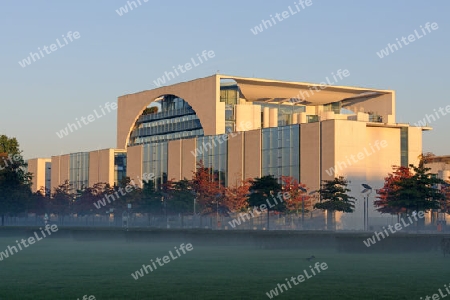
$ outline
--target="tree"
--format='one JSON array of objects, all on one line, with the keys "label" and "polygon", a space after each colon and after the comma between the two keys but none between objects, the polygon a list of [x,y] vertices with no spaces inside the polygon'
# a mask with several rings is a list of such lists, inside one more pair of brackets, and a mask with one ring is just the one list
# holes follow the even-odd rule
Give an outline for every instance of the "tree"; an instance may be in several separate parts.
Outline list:
[{"label": "tree", "polygon": [[169,213],[174,214],[189,215],[193,213],[194,194],[191,192],[192,188],[192,183],[185,178],[185,179],[178,181],[168,181],[165,191],[169,198],[167,203],[168,207],[167,208]]},{"label": "tree", "polygon": [[163,188],[163,192],[167,199],[167,212],[170,214],[179,214],[181,217],[181,226],[184,227],[184,216],[193,214],[193,207],[195,195],[192,191],[192,182],[191,182],[185,178],[179,181],[170,180],[165,184]]},{"label": "tree", "polygon": [[59,220],[61,224],[64,224],[64,220],[65,216],[71,213],[73,204],[76,196],[73,190],[73,186],[69,182],[69,180],[65,180],[65,182],[61,184],[54,188],[54,191],[52,195],[52,199],[50,201],[50,208],[51,212],[58,215]]},{"label": "tree", "polygon": [[136,195],[136,200],[137,210],[143,213],[147,213],[149,225],[150,225],[150,220],[151,215],[158,216],[162,215],[163,213],[166,214],[166,210],[164,205],[166,205],[167,199],[164,199],[162,194],[156,190],[154,181],[145,181],[142,189],[138,195],[140,196]]},{"label": "tree", "polygon": [[9,138],[5,135],[0,135],[0,153],[5,153],[10,155],[19,154],[22,152],[19,149],[19,144],[16,138]]},{"label": "tree", "polygon": [[299,216],[299,211],[303,213],[305,212],[309,212],[312,208],[310,197],[307,193],[307,188],[305,184],[300,183],[294,178],[290,176],[282,176],[281,178],[284,192],[289,194],[289,198],[286,202],[286,208],[289,213],[295,213]]},{"label": "tree", "polygon": [[341,176],[330,180],[324,180],[319,191],[320,198],[319,203],[314,204],[314,208],[325,210],[327,211],[327,230],[336,230],[335,215],[335,211],[350,213],[354,211],[354,204],[357,199],[347,194],[351,191],[347,186],[350,182]]},{"label": "tree", "polygon": [[291,214],[296,214],[298,219],[300,210],[302,217],[301,222],[303,230],[304,226],[304,218],[305,212],[308,212],[312,210],[311,197],[307,193],[307,189],[306,185],[298,182],[294,177],[288,176],[282,176],[281,178],[283,187],[283,191],[289,195],[289,198],[285,200],[286,204],[287,212]]},{"label": "tree", "polygon": [[230,186],[225,189],[225,204],[229,210],[234,212],[245,211],[248,209],[248,197],[249,191],[251,184],[251,179],[247,179],[242,181],[240,185],[236,184],[235,186]]},{"label": "tree", "polygon": [[36,217],[42,215],[43,215],[47,212],[47,208],[50,203],[50,191],[47,190],[43,187],[42,188],[31,195],[28,207],[28,212],[30,212],[35,213]]},{"label": "tree", "polygon": [[450,180],[446,180],[445,182],[446,183],[441,185],[441,191],[444,195],[444,199],[441,202],[440,207],[441,211],[445,213],[450,214]]},{"label": "tree", "polygon": [[[122,214],[123,212],[128,210],[128,204],[132,204],[133,206],[137,208],[142,197],[142,189],[133,182],[130,177],[125,177],[121,179],[117,186],[115,186],[110,190],[105,191],[104,193],[108,194],[113,196],[115,200],[112,202],[112,206],[118,215]],[[131,186],[132,188],[131,192],[126,192],[127,185],[129,190]]]},{"label": "tree", "polygon": [[[408,170],[400,167],[393,167],[396,172],[401,172],[407,175],[401,176],[392,181],[389,189],[381,191],[385,198],[384,202],[377,202],[376,200],[375,206],[396,212],[411,214],[413,211],[418,212],[420,211],[427,212],[431,209],[439,209],[445,198],[445,194],[437,187],[442,184],[446,184],[444,180],[438,178],[437,175],[429,172],[431,169],[425,167],[422,160],[418,167],[417,167],[410,163]],[[424,219],[420,217],[420,223],[416,223],[418,227],[423,226]]]},{"label": "tree", "polygon": [[16,215],[26,210],[32,195],[31,190],[31,186],[32,174],[24,171],[27,165],[23,159],[19,148],[19,144],[15,138],[9,138],[2,134],[0,137],[0,206],[1,224],[4,225],[4,218],[6,214],[12,215]]},{"label": "tree", "polygon": [[150,107],[148,107],[143,111],[142,115],[146,115],[151,114],[158,113],[158,107],[154,106]]},{"label": "tree", "polygon": [[425,152],[427,153],[423,153],[418,156],[419,160],[419,167],[424,167],[424,165],[432,161],[432,160],[436,155],[434,153],[430,152]]},{"label": "tree", "polygon": [[269,221],[270,211],[284,212],[286,209],[286,205],[284,201],[282,196],[280,197],[278,196],[282,195],[282,185],[278,183],[276,178],[272,175],[267,175],[260,178],[256,178],[251,181],[251,185],[249,189],[250,193],[248,201],[250,207],[261,207],[263,204],[267,209],[267,229],[269,229]]},{"label": "tree", "polygon": [[91,187],[86,188],[80,191],[79,192],[79,196],[74,200],[72,212],[73,212],[80,216],[87,216],[93,214],[97,213],[97,209],[95,213],[94,212],[93,203],[96,203],[104,197],[104,192],[109,188],[109,184],[100,182],[95,184]]},{"label": "tree", "polygon": [[222,183],[219,179],[219,173],[214,171],[210,168],[205,167],[201,160],[197,165],[197,170],[194,172],[192,182],[192,188],[196,195],[196,201],[199,208],[199,212],[203,215],[213,214],[216,213],[222,215],[228,215],[229,212],[227,207],[224,202],[225,189]]},{"label": "tree", "polygon": [[374,206],[377,207],[377,211],[381,213],[388,213],[394,215],[398,215],[402,213],[406,212],[406,209],[396,204],[396,193],[399,188],[399,182],[404,180],[413,176],[410,168],[401,166],[393,166],[393,173],[388,174],[385,180],[383,187],[377,191],[377,200],[374,201]]}]

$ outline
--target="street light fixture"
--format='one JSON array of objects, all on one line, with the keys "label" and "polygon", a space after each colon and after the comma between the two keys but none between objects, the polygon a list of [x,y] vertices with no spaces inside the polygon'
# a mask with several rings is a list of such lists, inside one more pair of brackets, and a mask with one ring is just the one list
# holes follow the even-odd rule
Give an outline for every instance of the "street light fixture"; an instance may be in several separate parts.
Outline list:
[{"label": "street light fixture", "polygon": [[363,214],[364,216],[364,231],[367,231],[369,222],[368,219],[369,218],[368,201],[370,195],[372,191],[372,187],[367,184],[363,183],[362,185],[364,189],[364,190],[360,192],[363,194],[365,194],[365,200],[363,204],[364,208]]}]

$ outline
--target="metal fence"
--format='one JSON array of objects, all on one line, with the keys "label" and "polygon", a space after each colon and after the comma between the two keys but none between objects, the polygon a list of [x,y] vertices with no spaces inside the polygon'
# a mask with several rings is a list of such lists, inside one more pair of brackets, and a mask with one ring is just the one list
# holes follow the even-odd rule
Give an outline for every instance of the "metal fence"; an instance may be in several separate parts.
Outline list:
[{"label": "metal fence", "polygon": [[[267,214],[254,215],[239,213],[234,214],[228,217],[213,215],[204,216],[198,215],[191,215],[187,216],[179,215],[155,215],[136,213],[129,213],[125,212],[122,214],[98,215],[81,216],[73,215],[62,216],[52,215],[48,216],[47,222],[51,224],[57,224],[58,226],[89,227],[131,227],[154,228],[197,228],[210,229],[233,230],[303,230],[312,230],[314,229],[321,230],[326,228],[325,219],[321,213],[311,214],[306,214],[303,216],[291,215],[271,214],[268,219]],[[20,217],[11,217],[5,216],[5,226],[42,226],[46,224],[46,220],[44,216],[29,215]]]},{"label": "metal fence", "polygon": [[[270,214],[268,218],[267,213],[256,214],[246,213],[236,213],[226,217],[214,214],[205,216],[197,215],[190,215],[186,216],[180,215],[157,215],[128,212],[100,215],[101,214],[85,216],[70,215],[64,216],[53,215],[48,216],[47,222],[51,224],[57,224],[58,226],[89,227],[145,228],[176,229],[184,229],[196,228],[220,230],[327,230],[327,218],[323,211],[315,210],[303,215],[292,214],[288,215],[278,214]],[[5,226],[42,226],[46,224],[45,216],[27,215],[29,216],[13,217],[5,216]],[[389,225],[393,225],[398,222],[396,218],[378,218],[372,217],[368,231],[382,231]],[[438,222],[426,224],[420,231],[428,232],[441,233],[450,232],[449,226],[446,223]],[[338,221],[334,228],[339,231],[344,230],[362,230],[362,227],[353,229],[345,228],[346,225]],[[417,231],[417,227],[415,225],[405,228],[401,231]]]}]

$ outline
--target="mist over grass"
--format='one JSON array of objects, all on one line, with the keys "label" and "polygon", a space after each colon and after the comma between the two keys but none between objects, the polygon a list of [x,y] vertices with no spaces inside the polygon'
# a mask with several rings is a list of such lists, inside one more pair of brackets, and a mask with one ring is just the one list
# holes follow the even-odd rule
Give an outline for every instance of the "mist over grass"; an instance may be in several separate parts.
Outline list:
[{"label": "mist over grass", "polygon": [[[253,242],[251,232],[243,233],[238,240],[232,238],[237,233],[233,233],[226,239],[218,240],[211,237],[222,234],[216,231],[187,231],[170,235],[167,231],[159,231],[155,234],[149,234],[144,231],[137,232],[139,238],[125,238],[128,232],[120,232],[115,236],[114,231],[102,230],[79,231],[71,236],[63,227],[55,234],[19,252],[0,262],[0,299],[81,299],[83,295],[93,295],[98,299],[268,299],[265,293],[292,276],[297,276],[316,262],[326,262],[329,269],[279,295],[276,299],[416,299],[434,293],[448,282],[449,257],[445,258],[436,248],[425,252],[421,249],[416,252],[359,252],[337,251],[336,245],[324,235],[324,243],[275,247],[286,235],[288,239],[299,239],[288,232],[266,232],[271,236],[260,238],[272,241],[274,247],[269,247]],[[182,243],[193,243],[193,250],[137,280],[132,279],[131,274],[157,257],[161,258]],[[16,245],[15,240],[28,237],[28,231],[0,230],[0,252],[9,246]],[[354,239],[362,244],[362,237],[355,235]],[[312,255],[317,257],[311,261],[305,260]],[[247,235],[249,243],[243,242]]]}]

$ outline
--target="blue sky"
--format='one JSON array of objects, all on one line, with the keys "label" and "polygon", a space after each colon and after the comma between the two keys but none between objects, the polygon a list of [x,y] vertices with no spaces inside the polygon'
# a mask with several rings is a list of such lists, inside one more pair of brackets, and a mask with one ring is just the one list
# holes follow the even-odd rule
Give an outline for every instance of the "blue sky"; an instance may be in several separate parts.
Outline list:
[{"label": "blue sky", "polygon": [[[120,16],[115,11],[128,3],[124,0],[70,1],[21,1],[3,2],[0,14],[0,36],[2,41],[1,70],[0,134],[17,137],[26,158],[41,157],[116,146],[116,112],[109,113],[61,139],[55,133],[77,118],[88,115],[108,102],[116,102],[118,96],[155,88],[154,81],[175,65],[186,63],[204,50],[214,50],[215,57],[171,81],[170,84],[207,76],[216,73],[294,81],[320,82],[339,69],[348,69],[351,75],[338,83],[344,85],[397,90],[397,121],[414,123],[441,107],[450,105],[447,94],[450,46],[449,39],[449,1],[383,0],[376,1],[336,0],[312,0],[312,5],[255,36],[250,30],[269,17],[295,6],[293,1],[234,1],[209,1],[203,0],[183,1],[141,0],[140,6]],[[450,154],[448,131],[450,124],[450,114],[432,122],[433,131],[424,133],[423,149],[439,155]],[[436,22],[439,28],[382,59],[376,53],[397,39],[412,34],[428,22]],[[79,38],[23,68],[18,63],[40,47],[49,46],[70,31],[81,33]]]}]

